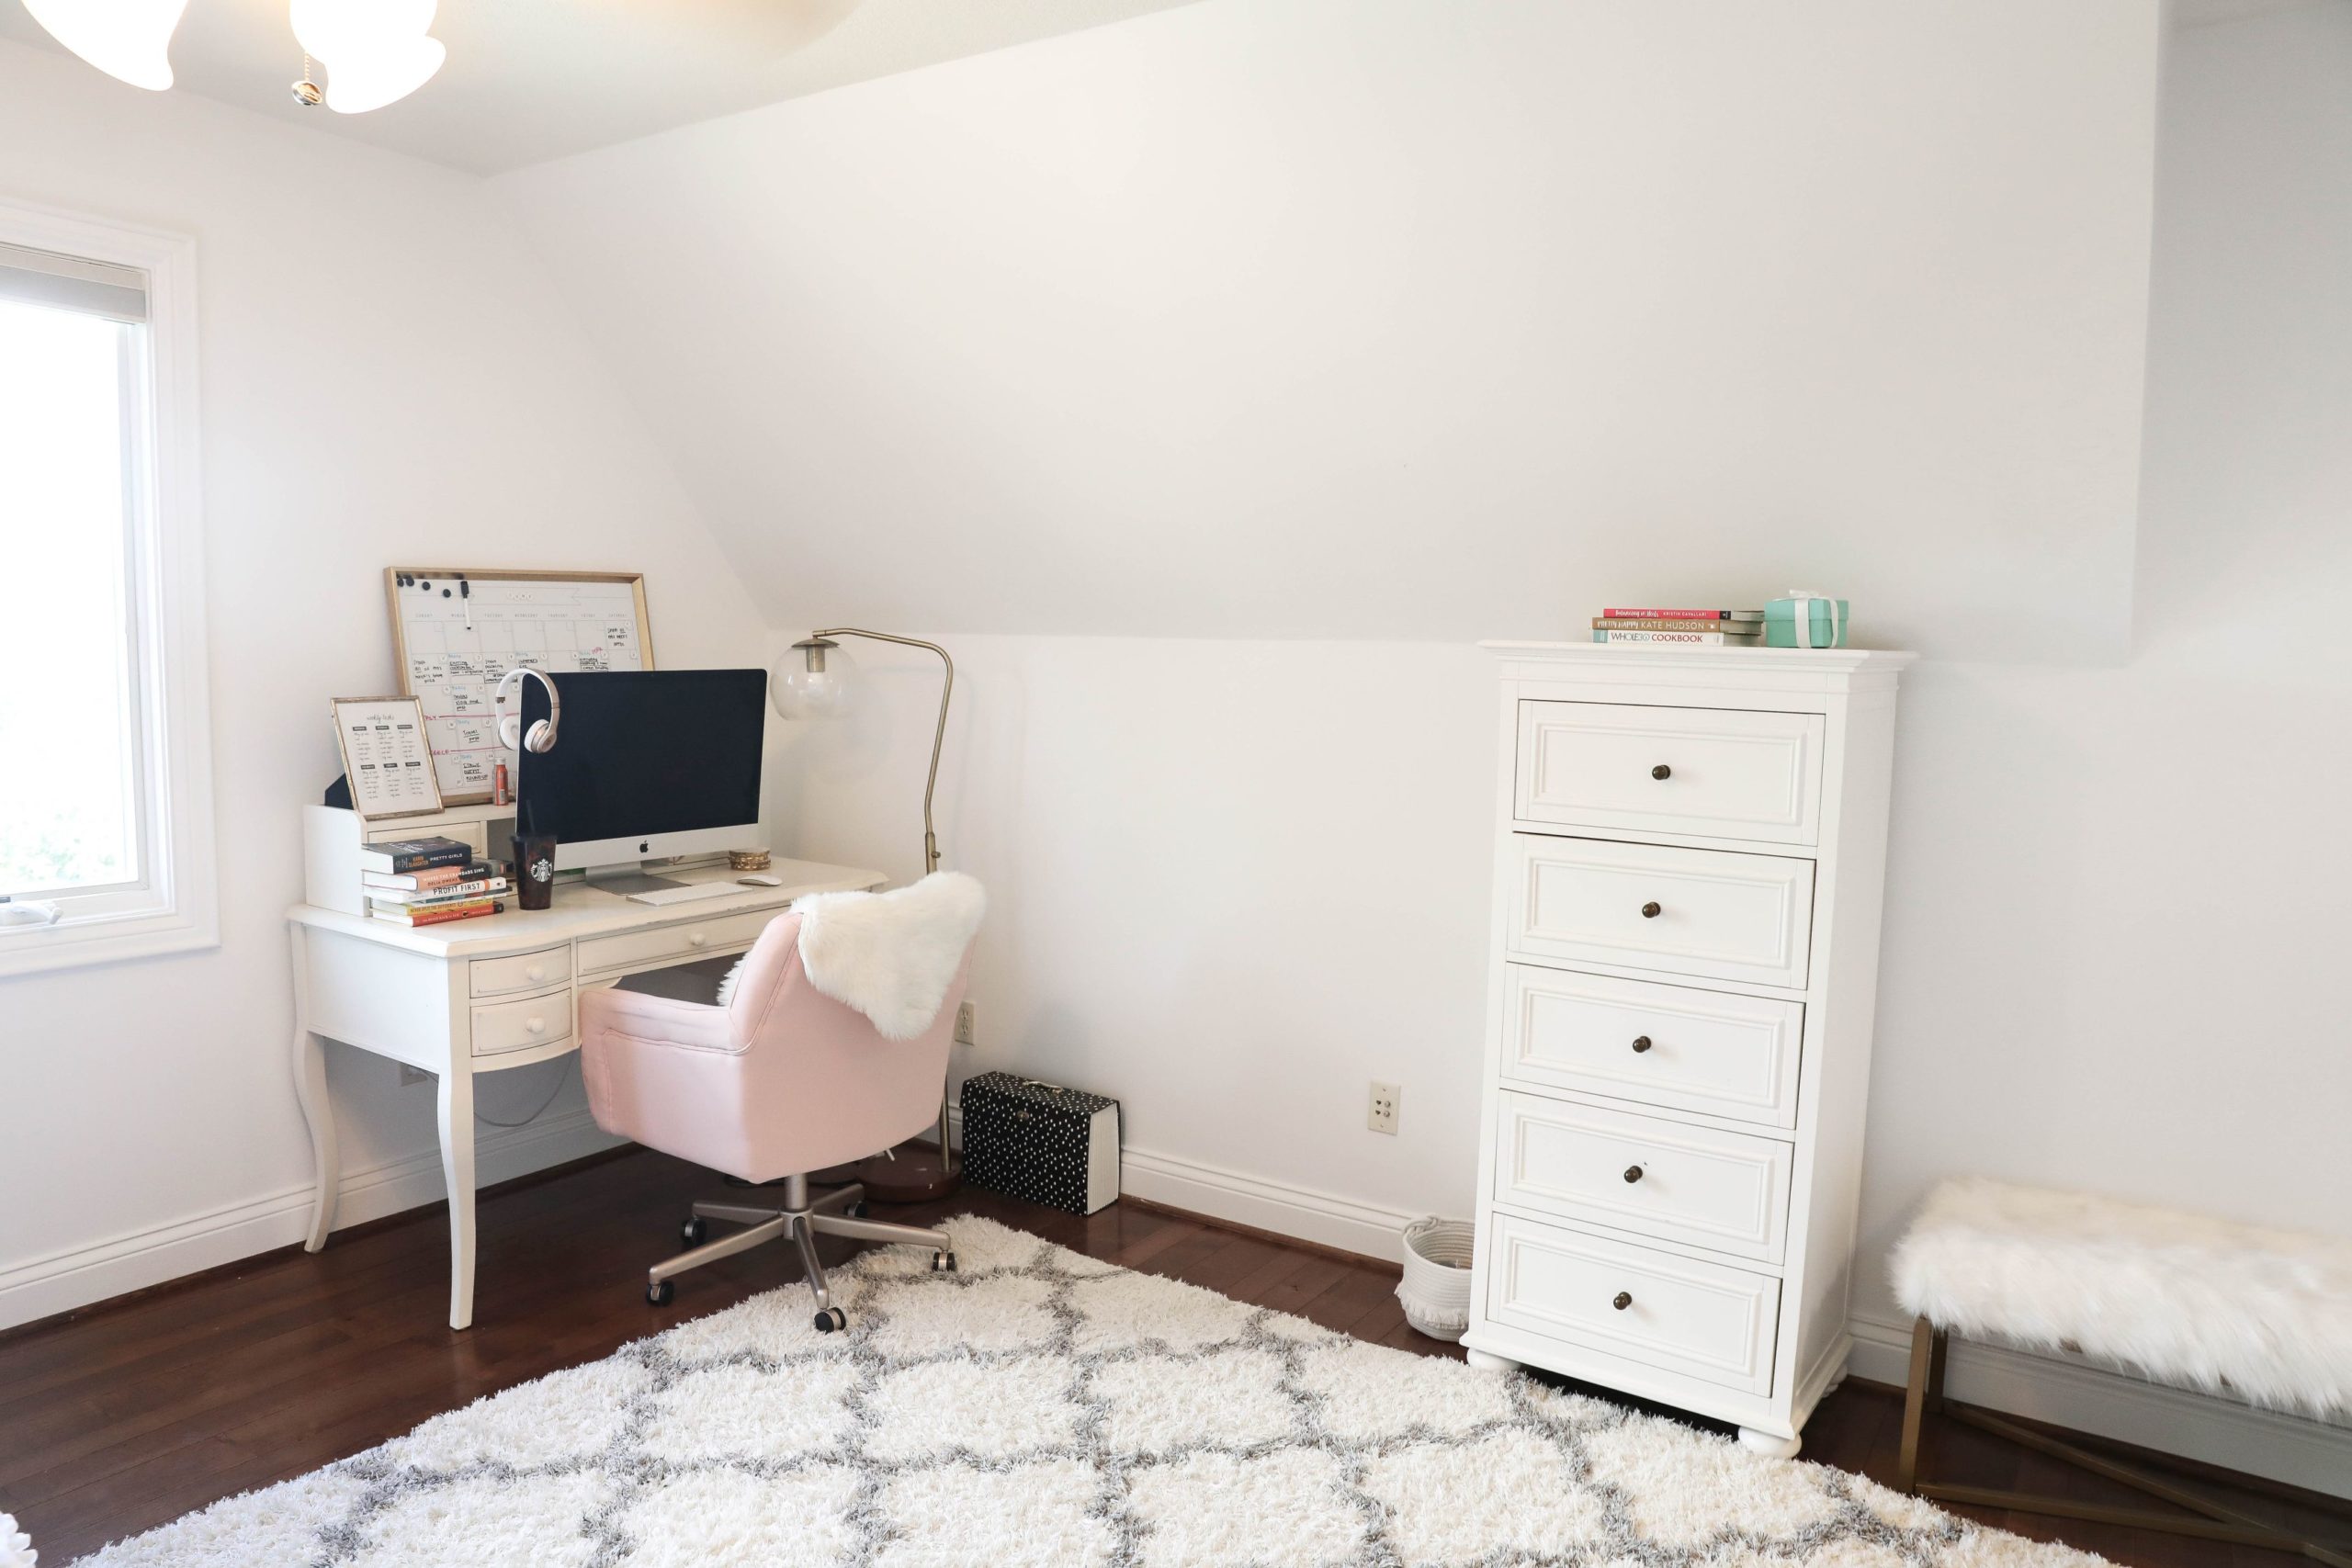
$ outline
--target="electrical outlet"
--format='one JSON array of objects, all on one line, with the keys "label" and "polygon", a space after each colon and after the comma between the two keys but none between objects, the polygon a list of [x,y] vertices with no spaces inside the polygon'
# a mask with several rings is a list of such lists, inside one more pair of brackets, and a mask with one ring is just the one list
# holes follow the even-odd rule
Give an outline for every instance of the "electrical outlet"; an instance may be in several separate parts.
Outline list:
[{"label": "electrical outlet", "polygon": [[1375,1081],[1371,1084],[1367,1125],[1374,1132],[1393,1135],[1398,1132],[1398,1111],[1401,1089],[1398,1085]]},{"label": "electrical outlet", "polygon": [[954,1043],[964,1046],[977,1046],[976,1002],[966,1000],[959,1004],[954,1029]]},{"label": "electrical outlet", "polygon": [[433,1081],[435,1075],[402,1063],[399,1067],[399,1082],[401,1088]]}]

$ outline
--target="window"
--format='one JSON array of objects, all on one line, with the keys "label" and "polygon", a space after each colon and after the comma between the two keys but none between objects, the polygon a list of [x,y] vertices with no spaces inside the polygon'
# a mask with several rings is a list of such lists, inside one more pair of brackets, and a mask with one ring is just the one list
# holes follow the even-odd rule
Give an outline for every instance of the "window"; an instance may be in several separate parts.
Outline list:
[{"label": "window", "polygon": [[99,225],[0,204],[0,562],[6,562],[0,667],[0,975],[208,945],[216,941],[194,446],[191,246],[185,240]]}]

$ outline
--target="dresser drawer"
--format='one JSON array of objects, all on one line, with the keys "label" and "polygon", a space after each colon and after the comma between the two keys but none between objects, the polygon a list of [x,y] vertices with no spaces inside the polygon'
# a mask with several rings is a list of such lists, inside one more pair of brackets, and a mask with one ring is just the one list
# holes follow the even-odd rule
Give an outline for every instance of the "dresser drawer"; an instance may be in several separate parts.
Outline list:
[{"label": "dresser drawer", "polygon": [[1711,1114],[1784,1129],[1794,1127],[1804,1007],[1798,1003],[1519,964],[1507,965],[1508,1001],[1503,1021],[1502,1072],[1507,1080]]},{"label": "dresser drawer", "polygon": [[1485,1305],[1492,1321],[1757,1395],[1770,1393],[1781,1284],[1775,1278],[1610,1240],[1498,1212],[1493,1214]]},{"label": "dresser drawer", "polygon": [[589,975],[637,965],[656,964],[667,959],[700,953],[715,954],[749,947],[778,912],[763,910],[686,922],[650,931],[584,940],[577,943],[580,973]]},{"label": "dresser drawer", "polygon": [[557,947],[535,953],[493,959],[474,960],[469,964],[470,995],[479,998],[533,989],[569,981],[571,971],[570,948]]},{"label": "dresser drawer", "polygon": [[471,1012],[471,1055],[481,1057],[558,1043],[571,1039],[572,1032],[572,994],[568,988],[543,996],[475,1007]]},{"label": "dresser drawer", "polygon": [[1814,868],[1811,861],[1764,855],[1516,833],[1516,886],[1509,919],[1510,950],[1518,956],[1616,964],[1661,972],[1801,988],[1806,980]]},{"label": "dresser drawer", "polygon": [[1496,1201],[1642,1235],[1680,1242],[1767,1263],[1781,1262],[1785,1250],[1792,1145],[1773,1139],[1712,1130],[1577,1103],[1506,1091],[1500,1098],[1494,1177]]},{"label": "dresser drawer", "polygon": [[1515,816],[1533,823],[1697,835],[1788,844],[1812,844],[1817,840],[1825,717],[1809,714],[1527,700],[1519,704]]}]

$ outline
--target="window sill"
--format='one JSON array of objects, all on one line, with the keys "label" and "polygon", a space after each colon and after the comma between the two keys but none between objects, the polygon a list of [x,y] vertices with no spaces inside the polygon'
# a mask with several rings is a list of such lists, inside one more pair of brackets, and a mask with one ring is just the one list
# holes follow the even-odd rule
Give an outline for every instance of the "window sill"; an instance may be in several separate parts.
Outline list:
[{"label": "window sill", "polygon": [[21,975],[62,970],[213,948],[219,945],[217,914],[214,910],[152,909],[63,918],[52,925],[0,928],[0,980]]}]

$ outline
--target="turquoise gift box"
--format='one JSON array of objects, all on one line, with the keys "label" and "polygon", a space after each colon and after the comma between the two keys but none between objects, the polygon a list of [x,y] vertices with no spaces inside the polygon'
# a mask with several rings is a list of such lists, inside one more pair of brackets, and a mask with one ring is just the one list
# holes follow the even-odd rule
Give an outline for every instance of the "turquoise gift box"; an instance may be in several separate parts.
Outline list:
[{"label": "turquoise gift box", "polygon": [[[1823,649],[1847,646],[1849,628],[1849,604],[1844,600],[1801,593],[1768,602],[1764,609],[1764,645],[1775,648],[1806,647]],[[1807,636],[1801,641],[1798,634],[1801,615]]]}]

